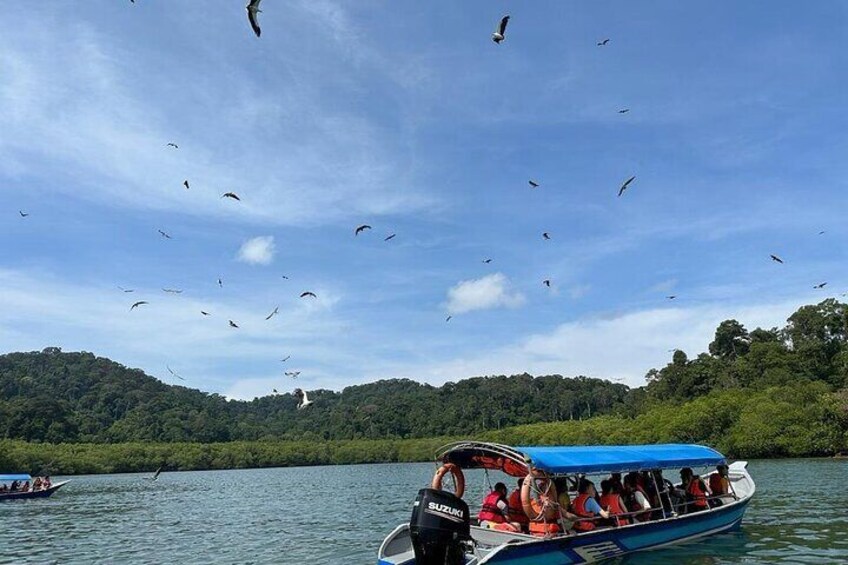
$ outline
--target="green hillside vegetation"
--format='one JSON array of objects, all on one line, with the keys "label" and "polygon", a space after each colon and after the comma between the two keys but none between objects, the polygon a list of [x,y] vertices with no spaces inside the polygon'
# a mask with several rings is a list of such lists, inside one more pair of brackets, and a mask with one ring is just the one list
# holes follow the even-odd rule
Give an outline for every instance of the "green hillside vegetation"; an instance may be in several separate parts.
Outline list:
[{"label": "green hillside vegetation", "polygon": [[138,371],[86,353],[62,353],[57,349],[0,356],[0,439],[0,468],[37,471],[45,466],[65,472],[111,472],[148,470],[163,463],[169,470],[430,460],[436,447],[454,437],[473,437],[513,444],[560,444],[694,442],[710,444],[733,457],[825,456],[848,450],[848,306],[830,299],[798,309],[782,328],[748,330],[736,320],[721,322],[708,351],[690,360],[683,351],[676,351],[667,366],[647,372],[648,385],[635,389],[594,378],[522,375],[473,378],[436,387],[405,380],[390,380],[333,391],[310,392],[317,402],[307,410],[297,411],[292,395],[269,396],[244,402],[164,384]]}]

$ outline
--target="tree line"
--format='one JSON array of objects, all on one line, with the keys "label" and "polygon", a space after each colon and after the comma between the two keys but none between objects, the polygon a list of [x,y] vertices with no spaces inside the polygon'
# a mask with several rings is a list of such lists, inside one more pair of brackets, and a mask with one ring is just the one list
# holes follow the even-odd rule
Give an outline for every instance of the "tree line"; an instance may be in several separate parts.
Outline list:
[{"label": "tree line", "polygon": [[148,469],[159,464],[181,469],[427,460],[435,448],[452,437],[471,437],[513,444],[653,443],[670,441],[707,443],[734,457],[830,455],[848,450],[848,306],[833,299],[798,309],[782,328],[748,330],[736,319],[721,322],[707,351],[692,358],[678,349],[666,366],[647,372],[647,385],[633,389],[596,378],[526,375],[479,377],[435,387],[402,378],[349,387],[340,392],[322,390],[309,393],[317,402],[308,410],[296,411],[296,401],[289,393],[240,402],[180,386],[167,385],[139,371],[87,353],[63,353],[58,348],[0,356],[0,439],[0,467],[33,470],[54,460],[73,472],[105,472]]}]

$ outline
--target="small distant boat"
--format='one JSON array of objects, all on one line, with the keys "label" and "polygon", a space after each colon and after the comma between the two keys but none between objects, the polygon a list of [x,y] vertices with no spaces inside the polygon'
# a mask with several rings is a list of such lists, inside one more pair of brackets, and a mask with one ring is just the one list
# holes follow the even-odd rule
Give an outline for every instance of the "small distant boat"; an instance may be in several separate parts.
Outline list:
[{"label": "small distant boat", "polygon": [[[5,487],[0,493],[0,502],[12,500],[17,500],[37,498],[45,498],[50,496],[70,481],[64,481],[53,484],[46,488],[40,488],[37,490],[33,490],[32,486],[32,477],[27,474],[0,474],[0,484]],[[15,490],[11,490],[11,486],[16,483],[18,487],[21,484],[30,484],[26,491],[19,488]]]},{"label": "small distant boat", "polygon": [[[671,498],[679,487],[661,476],[662,469],[705,468],[726,465],[725,457],[707,446],[681,444],[616,446],[511,447],[498,444],[468,441],[444,446],[437,457],[438,470],[430,488],[421,489],[415,501],[410,522],[399,525],[384,541],[378,552],[378,565],[566,565],[596,562],[634,552],[660,548],[738,528],[756,487],[743,461],[731,463],[726,474],[730,492],[703,499],[709,502],[708,509],[689,511],[694,502]],[[549,484],[573,485],[579,479],[634,472],[651,477],[660,502],[647,509],[614,515],[631,519],[619,522],[617,518],[604,522],[594,518],[580,518],[563,530],[564,518],[559,507],[556,488],[548,495]],[[532,508],[535,519],[528,514],[532,534],[481,526],[472,516],[467,503],[461,498],[465,482],[461,469],[482,469],[502,472],[514,478],[524,478],[524,486],[531,484],[540,498],[531,495],[524,501],[527,491],[522,487],[522,502],[525,512]],[[454,480],[454,493],[442,489],[442,478]],[[573,527],[581,519],[595,523],[590,530]],[[702,479],[709,481],[710,471],[705,471]]]}]

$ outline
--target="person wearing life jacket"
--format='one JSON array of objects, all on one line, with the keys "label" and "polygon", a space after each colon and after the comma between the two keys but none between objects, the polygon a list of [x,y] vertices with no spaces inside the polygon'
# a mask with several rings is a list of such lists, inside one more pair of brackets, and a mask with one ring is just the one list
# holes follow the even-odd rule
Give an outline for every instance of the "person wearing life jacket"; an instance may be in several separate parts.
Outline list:
[{"label": "person wearing life jacket", "polygon": [[685,512],[689,513],[707,510],[709,507],[707,499],[709,494],[709,490],[699,476],[694,474],[692,469],[687,467],[680,470],[681,481],[681,485],[686,494]]},{"label": "person wearing life jacket", "polygon": [[631,523],[630,518],[622,515],[627,513],[626,507],[621,497],[618,484],[610,480],[603,480],[601,483],[601,496],[599,502],[601,507],[607,509],[611,517],[609,521],[610,525],[619,526],[627,525]]},{"label": "person wearing life jacket", "polygon": [[[710,475],[709,482],[709,489],[714,497],[730,495],[730,488],[728,476],[728,465],[718,465],[716,468],[716,472]],[[709,500],[711,508],[723,505],[724,501],[722,498],[713,498]]]},{"label": "person wearing life jacket", "polygon": [[517,532],[521,529],[518,524],[514,524],[509,521],[509,508],[507,498],[507,488],[504,483],[498,482],[493,489],[484,499],[482,507],[478,515],[480,526],[494,529]]},{"label": "person wearing life jacket", "polygon": [[636,521],[643,522],[651,519],[651,504],[645,491],[638,483],[638,473],[630,473],[624,477],[624,486],[622,495],[625,505],[629,512],[636,512],[643,511],[633,517]]},{"label": "person wearing life jacket", "polygon": [[509,522],[520,525],[521,531],[527,531],[527,528],[530,521],[523,509],[521,497],[521,491],[524,481],[524,477],[518,479],[517,483],[517,487],[509,496],[507,500]]},{"label": "person wearing life jacket", "polygon": [[572,512],[579,518],[573,525],[573,529],[578,532],[585,532],[593,530],[597,527],[597,517],[608,519],[611,515],[599,505],[595,498],[597,494],[594,484],[590,480],[583,478],[578,485],[578,495],[572,502]]}]

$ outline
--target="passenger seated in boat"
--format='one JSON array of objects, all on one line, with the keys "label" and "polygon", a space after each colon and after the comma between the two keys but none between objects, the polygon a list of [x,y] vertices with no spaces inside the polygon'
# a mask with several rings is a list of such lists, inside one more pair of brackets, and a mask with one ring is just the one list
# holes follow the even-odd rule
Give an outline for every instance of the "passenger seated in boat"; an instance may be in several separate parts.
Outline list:
[{"label": "passenger seated in boat", "polygon": [[651,516],[651,504],[644,489],[638,483],[638,473],[633,472],[624,477],[624,487],[622,495],[625,505],[629,512],[646,511],[634,516],[635,520],[641,522],[650,520]]},{"label": "passenger seated in boat", "polygon": [[707,500],[709,491],[705,483],[701,480],[699,476],[694,474],[691,468],[686,467],[680,471],[681,485],[685,492],[685,497],[684,512],[689,513],[707,510],[709,506]]},{"label": "passenger seated in boat", "polygon": [[45,476],[43,479],[43,489],[48,490],[51,486],[51,481],[49,476]]},{"label": "passenger seated in boat", "polygon": [[37,491],[41,490],[41,488],[42,482],[41,477],[37,477],[33,480],[32,487],[33,491]]},{"label": "passenger seated in boat", "polygon": [[515,532],[520,531],[520,525],[509,523],[509,507],[507,499],[507,488],[504,483],[498,482],[493,489],[484,499],[478,518],[481,527]]},{"label": "passenger seated in boat", "polygon": [[554,483],[557,493],[557,502],[559,506],[560,520],[560,527],[563,532],[568,532],[573,530],[573,524],[579,517],[571,512],[572,504],[569,493],[569,481],[567,477],[554,478]]},{"label": "passenger seated in boat", "polygon": [[4,493],[8,491],[8,487],[4,484],[0,484],[0,493]]},{"label": "passenger seated in boat", "polygon": [[573,525],[573,529],[578,532],[584,532],[594,530],[597,526],[597,517],[608,519],[611,515],[599,505],[595,498],[597,494],[594,484],[590,481],[586,479],[581,479],[578,488],[578,495],[572,503],[571,511],[579,518]]},{"label": "passenger seated in boat", "polygon": [[9,487],[10,492],[15,492],[19,490],[20,485],[19,481],[15,480],[11,483],[10,488]]},{"label": "passenger seated in boat", "polygon": [[611,516],[607,525],[621,526],[626,525],[631,523],[630,519],[624,516],[620,517],[619,516],[627,513],[626,506],[621,498],[619,486],[611,480],[601,480],[601,489],[600,506],[608,511]]},{"label": "passenger seated in boat", "polygon": [[508,507],[509,521],[515,524],[518,524],[522,532],[526,532],[530,521],[523,509],[521,497],[521,491],[524,480],[523,478],[519,478],[517,482],[517,487],[509,496],[507,501]]},{"label": "passenger seated in boat", "polygon": [[[718,497],[725,496],[730,494],[730,489],[728,475],[728,465],[718,465],[716,468],[716,472],[710,475],[709,482],[709,489],[711,492],[713,497]],[[711,507],[715,507],[723,505],[724,501],[720,498],[711,498],[709,501]]]},{"label": "passenger seated in boat", "polygon": [[29,481],[25,481],[21,487],[20,491],[23,492],[28,492],[30,489],[30,485]]},{"label": "passenger seated in boat", "polygon": [[621,473],[611,473],[609,480],[613,485],[617,486],[619,493],[623,492],[623,484],[622,477]]}]

